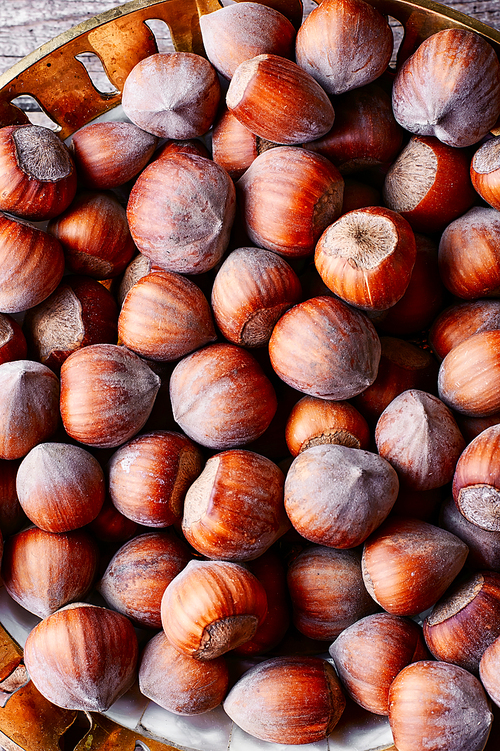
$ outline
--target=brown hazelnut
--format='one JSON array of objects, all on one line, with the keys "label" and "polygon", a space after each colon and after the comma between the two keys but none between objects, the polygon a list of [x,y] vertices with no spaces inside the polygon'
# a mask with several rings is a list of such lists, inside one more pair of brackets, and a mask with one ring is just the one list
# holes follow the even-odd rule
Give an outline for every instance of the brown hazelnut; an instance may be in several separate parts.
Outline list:
[{"label": "brown hazelnut", "polygon": [[393,36],[387,20],[380,12],[369,3],[359,0],[325,0],[310,13],[298,31],[296,43],[296,58],[299,65],[316,79],[329,94],[338,95],[374,81],[384,72],[391,58],[393,47]]},{"label": "brown hazelnut", "polygon": [[234,449],[219,453],[209,458],[202,472],[189,488],[185,497],[182,530],[188,542],[200,553],[207,558],[237,561],[253,560],[265,552],[290,526],[283,503],[284,475],[280,468],[270,460],[254,452],[240,449]]},{"label": "brown hazelnut", "polygon": [[442,401],[433,395],[417,389],[409,389],[394,398],[385,409],[376,424],[375,439],[379,454],[392,464],[396,470],[402,483],[415,490],[427,490],[443,486],[452,480],[456,464],[465,446],[465,442],[452,413]]},{"label": "brown hazelnut", "polygon": [[435,136],[448,145],[456,147],[465,147],[479,142],[495,124],[500,112],[500,63],[494,50],[485,38],[470,30],[462,28],[449,28],[436,32],[423,41],[412,56],[401,66],[394,81],[392,93],[393,109],[396,120],[407,130],[420,135]]},{"label": "brown hazelnut", "polygon": [[389,690],[389,720],[395,743],[400,751],[420,751],[427,746],[450,751],[481,751],[485,748],[493,718],[486,695],[479,680],[461,667],[444,662],[423,660],[408,665],[396,676]]},{"label": "brown hazelnut", "polygon": [[236,724],[251,735],[265,741],[281,744],[307,744],[327,738],[340,720],[346,704],[344,695],[334,669],[328,662],[318,657],[291,656],[268,659],[246,672],[233,687],[223,703],[224,710]]},{"label": "brown hazelnut", "polygon": [[2,560],[2,580],[10,596],[25,609],[41,618],[46,617],[68,603],[82,600],[89,591],[96,575],[98,560],[98,549],[92,537],[84,530],[56,533],[43,530],[33,526],[19,532],[6,540]]},{"label": "brown hazelnut", "polygon": [[334,122],[335,115],[333,106],[326,92],[311,75],[293,61],[275,54],[264,53],[243,61],[237,67],[232,76],[226,96],[226,106],[240,122],[256,135],[269,141],[285,145],[298,145],[318,138],[326,134],[331,128]]},{"label": "brown hazelnut", "polygon": [[40,528],[49,532],[67,532],[84,526],[89,523],[97,516],[104,502],[105,488],[104,473],[97,459],[82,447],[64,443],[39,443],[24,457],[17,472],[16,485],[19,501],[28,518]]},{"label": "brown hazelnut", "polygon": [[380,340],[372,324],[364,314],[355,310],[337,298],[324,296],[310,299],[298,304],[286,312],[279,320],[273,330],[269,343],[269,350],[272,367],[280,378],[293,388],[308,395],[325,399],[343,400],[353,398],[374,382],[377,374],[381,351]]},{"label": "brown hazelnut", "polygon": [[321,399],[315,397],[305,396],[295,404],[289,414],[286,425],[286,442],[291,455],[295,457],[302,451],[315,445],[328,444],[336,444],[364,450],[368,449],[371,439],[369,427],[365,419],[353,405],[346,401],[337,401]]},{"label": "brown hazelnut", "polygon": [[278,253],[286,257],[301,257],[311,255],[317,241],[324,230],[341,215],[344,181],[336,167],[324,157],[297,147],[281,146],[262,152],[252,163],[236,184],[244,228],[251,241],[256,245]]},{"label": "brown hazelnut", "polygon": [[155,53],[138,62],[126,78],[122,94],[122,104],[125,114],[135,125],[151,134],[162,138],[187,139],[203,135],[208,131],[215,117],[221,94],[220,85],[215,69],[208,60],[200,55],[185,51]]},{"label": "brown hazelnut", "polygon": [[352,548],[362,544],[366,539],[386,518],[395,503],[399,488],[399,481],[395,470],[384,458],[372,452],[340,445],[324,444],[317,445],[300,452],[291,465],[286,476],[284,492],[285,509],[292,524],[302,537],[314,543],[339,549]]},{"label": "brown hazelnut", "polygon": [[276,9],[256,2],[230,5],[200,16],[200,27],[206,55],[217,71],[227,79],[231,79],[239,64],[260,54],[270,53],[290,59],[294,58],[295,29],[290,20]]},{"label": "brown hazelnut", "polygon": [[29,220],[40,221],[49,219],[64,211],[74,198],[77,185],[76,170],[68,148],[52,129],[27,123],[26,125],[11,125],[0,128],[0,197],[0,210],[9,212]]},{"label": "brown hazelnut", "polygon": [[126,517],[144,526],[162,528],[181,521],[185,494],[190,486],[202,471],[203,465],[201,450],[185,436],[177,432],[157,430],[142,434],[121,446],[110,458],[108,466],[109,491],[111,500],[116,509]]},{"label": "brown hazelnut", "polygon": [[408,286],[416,257],[416,246],[414,234],[408,222],[399,214],[384,207],[367,207],[344,214],[324,230],[315,247],[314,259],[315,265],[323,281],[334,294],[355,307],[367,310],[384,310],[391,307],[402,297]]},{"label": "brown hazelnut", "polygon": [[133,178],[145,167],[153,153],[158,142],[158,138],[132,123],[111,121],[90,123],[73,134],[70,146],[80,179],[87,188],[95,190],[105,190],[121,186]]},{"label": "brown hazelnut", "polygon": [[226,339],[235,344],[248,347],[258,347],[267,344],[275,324],[282,314],[300,300],[302,291],[298,276],[286,260],[275,253],[261,248],[246,247],[233,250],[219,268],[212,287],[211,303],[216,323]]},{"label": "brown hazelnut", "polygon": [[187,274],[198,274],[210,270],[219,262],[228,246],[230,233],[235,214],[235,189],[232,181],[224,169],[211,160],[194,154],[180,152],[168,158],[156,160],[147,167],[136,180],[130,194],[126,210],[131,233],[139,251],[164,270]]},{"label": "brown hazelnut", "polygon": [[138,646],[137,637],[130,621],[124,616],[108,609],[85,603],[76,603],[64,607],[41,621],[29,634],[24,651],[24,660],[30,677],[38,691],[53,704],[62,708],[94,712],[104,712],[131,687],[137,676]]},{"label": "brown hazelnut", "polygon": [[166,361],[177,360],[197,349],[217,339],[211,308],[207,300],[200,288],[193,282],[182,275],[171,272],[163,271],[145,275],[131,287],[124,299],[118,319],[118,332],[121,343],[142,357],[153,360]]},{"label": "brown hazelnut", "polygon": [[289,566],[287,577],[289,591],[292,603],[293,622],[300,632],[311,639],[332,641],[346,628],[365,616],[374,612],[379,608],[370,596],[363,582],[360,556],[358,550],[341,550],[317,545],[313,545],[305,549],[295,557]]},{"label": "brown hazelnut", "polygon": [[188,655],[183,654],[170,644],[162,630],[148,642],[141,656],[139,667],[139,685],[141,693],[169,712],[179,715],[188,716],[200,714],[212,710],[222,702],[226,694],[229,682],[229,672],[224,656],[205,661],[198,660]]},{"label": "brown hazelnut", "polygon": [[109,607],[125,615],[141,627],[160,629],[162,624],[160,612],[161,600],[165,589],[172,580],[187,564],[191,558],[191,553],[185,542],[169,531],[140,533],[119,548],[113,556],[97,585],[97,589]]},{"label": "brown hazelnut", "polygon": [[191,560],[166,588],[161,601],[161,617],[164,632],[171,643],[182,653],[201,660],[210,660],[219,656],[252,638],[258,626],[264,620],[267,610],[267,598],[263,587],[255,576],[240,564],[223,561],[211,561]]},{"label": "brown hazelnut", "polygon": [[446,530],[419,519],[400,517],[393,514],[365,541],[362,559],[363,580],[370,594],[383,609],[392,614],[414,616],[432,606],[444,593],[463,567],[468,553],[468,547],[463,541]]},{"label": "brown hazelnut", "polygon": [[110,344],[94,344],[72,353],[64,362],[61,368],[61,383],[60,410],[64,428],[70,437],[86,445],[104,448],[117,447],[131,438],[143,427],[151,412],[160,384],[160,379],[142,359],[124,347]]},{"label": "brown hazelnut", "polygon": [[174,419],[190,438],[203,446],[218,449],[236,448],[251,442],[263,434],[269,426],[277,408],[277,398],[273,386],[256,359],[247,350],[228,343],[220,343],[206,346],[182,359],[174,368],[170,381],[170,394]]}]

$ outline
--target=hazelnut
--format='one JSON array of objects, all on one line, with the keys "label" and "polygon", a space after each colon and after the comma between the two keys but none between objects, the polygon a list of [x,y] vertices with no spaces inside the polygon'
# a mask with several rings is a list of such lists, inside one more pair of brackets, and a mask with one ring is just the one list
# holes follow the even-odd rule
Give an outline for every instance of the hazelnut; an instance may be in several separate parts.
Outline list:
[{"label": "hazelnut", "polygon": [[291,308],[279,319],[273,330],[269,343],[269,350],[272,367],[280,378],[292,387],[308,395],[325,399],[343,400],[353,398],[374,382],[377,374],[381,351],[380,340],[372,324],[364,314],[353,309],[338,298],[323,296],[307,300]]},{"label": "hazelnut", "polygon": [[135,354],[121,346],[109,344],[94,344],[72,353],[64,362],[61,368],[61,383],[60,410],[64,428],[70,437],[86,445],[104,448],[117,447],[131,438],[143,427],[152,409],[160,384],[160,378]]},{"label": "hazelnut", "polygon": [[264,620],[267,610],[267,598],[263,587],[255,576],[239,564],[230,562],[191,560],[166,588],[161,601],[161,618],[164,632],[171,643],[182,653],[201,660],[211,660],[240,645],[252,638],[258,626]]},{"label": "hazelnut", "polygon": [[125,114],[135,125],[151,134],[162,138],[185,139],[203,135],[208,131],[215,117],[221,94],[219,81],[215,70],[211,63],[202,56],[190,52],[180,51],[151,54],[137,63],[126,78],[122,94],[122,104]]},{"label": "hazelnut", "polygon": [[143,526],[162,528],[181,521],[185,494],[190,486],[202,471],[203,465],[201,450],[185,436],[173,431],[156,430],[139,435],[123,445],[110,457],[108,469],[109,494],[114,507],[127,518]]},{"label": "hazelnut", "polygon": [[137,675],[138,647],[137,637],[130,621],[124,616],[108,609],[85,603],[76,603],[66,606],[50,615],[35,626],[28,636],[24,651],[25,664],[33,684],[47,700],[62,708],[92,712],[104,712],[131,687]]},{"label": "hazelnut", "polygon": [[216,323],[226,339],[235,344],[248,347],[258,347],[267,344],[275,324],[284,312],[301,299],[301,286],[298,276],[286,260],[275,253],[259,248],[248,247],[234,250],[230,253],[218,270],[212,288],[211,303]]},{"label": "hazelnut", "polygon": [[219,453],[209,458],[202,472],[189,488],[185,497],[182,530],[188,542],[200,553],[208,558],[238,561],[253,560],[265,552],[290,526],[283,504],[284,475],[280,468],[270,460],[254,452],[240,449],[234,449]]},{"label": "hazelnut", "polygon": [[170,394],[174,419],[190,438],[203,446],[218,449],[236,448],[251,442],[263,434],[270,424],[277,408],[277,400],[274,388],[257,361],[248,351],[229,343],[220,343],[206,346],[182,359],[174,368],[170,381]]},{"label": "hazelnut", "polygon": [[54,533],[65,532],[82,527],[89,523],[97,516],[104,502],[105,486],[104,473],[97,459],[82,447],[64,443],[38,443],[23,459],[17,472],[16,485],[19,501],[28,518],[41,529]]},{"label": "hazelnut", "polygon": [[494,50],[485,38],[470,30],[461,28],[449,28],[436,32],[423,41],[412,56],[401,66],[394,81],[392,93],[394,117],[407,131],[426,136],[434,136],[448,145],[460,148],[469,146],[480,141],[495,124],[500,112],[500,63]]},{"label": "hazelnut", "polygon": [[297,745],[311,743],[327,738],[339,721],[345,708],[345,698],[334,669],[328,662],[318,657],[291,656],[268,659],[246,672],[233,687],[223,703],[224,710],[236,724],[249,734],[264,741]]},{"label": "hazelnut", "polygon": [[329,94],[338,95],[374,81],[384,72],[391,58],[393,47],[393,37],[387,19],[370,4],[361,0],[324,0],[321,4],[310,13],[299,29],[296,41],[296,58],[299,65],[316,79]]},{"label": "hazelnut", "polygon": [[395,470],[384,458],[372,452],[340,445],[325,444],[311,447],[299,453],[292,463],[286,476],[284,492],[285,509],[292,524],[302,537],[312,542],[338,549],[355,547],[363,543],[388,515],[394,505],[399,489],[399,481]]},{"label": "hazelnut", "polygon": [[49,219],[64,211],[74,198],[77,185],[76,170],[68,148],[51,129],[37,125],[28,124],[24,125],[11,125],[0,128],[0,197],[0,210],[9,212],[29,220],[40,221]]},{"label": "hazelnut", "polygon": [[293,61],[275,54],[263,53],[241,62],[234,71],[226,95],[226,106],[243,125],[256,135],[275,143],[286,145],[298,145],[323,136],[330,130],[334,122],[335,115],[333,106],[326,92],[311,75]]}]

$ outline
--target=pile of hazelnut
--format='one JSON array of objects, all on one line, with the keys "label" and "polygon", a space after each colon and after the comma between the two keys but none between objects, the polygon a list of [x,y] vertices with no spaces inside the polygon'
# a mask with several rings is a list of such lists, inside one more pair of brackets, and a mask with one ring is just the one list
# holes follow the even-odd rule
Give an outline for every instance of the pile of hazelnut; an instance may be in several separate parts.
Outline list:
[{"label": "pile of hazelnut", "polygon": [[[455,28],[434,33],[392,71],[393,36],[386,18],[364,0],[324,0],[299,27],[267,4],[240,2],[200,17],[206,58],[189,52],[155,53],[136,65],[125,82],[122,101],[125,120],[89,123],[66,145],[51,130],[27,123],[0,128],[0,528],[4,537],[1,576],[11,598],[41,619],[28,636],[23,657],[34,685],[52,703],[69,709],[103,712],[137,681],[142,694],[173,713],[192,716],[220,705],[240,728],[262,740],[297,745],[327,738],[352,700],[374,714],[387,715],[398,751],[481,751],[486,745],[500,692],[500,143],[491,133],[500,117],[500,63],[488,41],[471,31]],[[253,666],[238,675],[235,655]]]}]

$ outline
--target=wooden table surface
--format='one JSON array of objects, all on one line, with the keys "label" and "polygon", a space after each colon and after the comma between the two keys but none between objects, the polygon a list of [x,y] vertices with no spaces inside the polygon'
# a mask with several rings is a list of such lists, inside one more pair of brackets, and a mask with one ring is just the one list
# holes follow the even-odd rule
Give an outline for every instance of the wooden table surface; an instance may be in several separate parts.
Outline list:
[{"label": "wooden table surface", "polygon": [[[122,4],[122,0],[0,0],[0,74],[6,71],[23,57],[54,37],[87,19]],[[500,30],[500,0],[445,0],[442,4],[452,7]],[[97,58],[84,55],[82,59],[94,81],[102,91],[111,90]],[[163,22],[152,22],[151,27],[156,37],[160,52],[172,49],[168,28]],[[24,110],[39,110],[38,105],[31,98],[23,97],[18,103]],[[315,5],[314,0],[303,0],[305,12],[309,12]],[[39,124],[47,124],[42,117]],[[222,0],[225,5],[228,0]]]}]

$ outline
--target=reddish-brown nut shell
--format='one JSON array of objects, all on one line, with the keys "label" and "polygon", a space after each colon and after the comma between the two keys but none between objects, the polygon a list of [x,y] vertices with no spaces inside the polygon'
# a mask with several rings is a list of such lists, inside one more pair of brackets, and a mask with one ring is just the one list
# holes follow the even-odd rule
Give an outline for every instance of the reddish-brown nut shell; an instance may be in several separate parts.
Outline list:
[{"label": "reddish-brown nut shell", "polygon": [[59,423],[59,411],[58,407],[60,387],[58,377],[46,366],[30,360],[17,360],[0,364],[0,458],[9,460],[23,457],[37,444],[49,438],[55,431]]},{"label": "reddish-brown nut shell", "polygon": [[216,340],[216,333],[211,309],[207,300],[200,288],[190,280],[179,274],[164,271],[149,274],[143,277],[130,289],[123,302],[118,319],[118,332],[121,342],[140,356],[148,359],[166,361],[177,360],[196,349]]},{"label": "reddish-brown nut shell", "polygon": [[432,748],[436,751],[483,751],[489,735],[493,718],[486,695],[478,679],[461,667],[440,661],[423,660],[413,663],[404,668],[393,681],[389,693],[389,720],[395,743],[399,751],[420,751],[424,748]]},{"label": "reddish-brown nut shell", "polygon": [[19,501],[28,518],[40,528],[50,532],[67,532],[84,526],[89,523],[97,516],[104,502],[105,488],[104,473],[97,459],[84,448],[67,443],[39,443],[24,457],[17,472],[16,485]]},{"label": "reddish-brown nut shell", "polygon": [[63,361],[74,351],[91,344],[117,342],[118,307],[112,294],[95,279],[82,275],[69,275],[64,277],[54,292],[43,302],[26,312],[23,325],[32,356],[43,364],[58,372]]},{"label": "reddish-brown nut shell", "polygon": [[146,527],[166,527],[180,521],[182,517],[185,492],[203,470],[203,461],[200,449],[188,438],[180,433],[159,430],[143,434],[122,445],[111,457],[108,466],[108,480],[110,497],[114,506],[126,517]]},{"label": "reddish-brown nut shell", "polygon": [[125,114],[135,125],[152,134],[162,138],[185,139],[203,135],[208,131],[215,117],[221,95],[220,84],[215,69],[208,60],[200,55],[185,51],[152,54],[138,62],[126,78],[122,94],[122,103]]},{"label": "reddish-brown nut shell", "polygon": [[431,653],[436,659],[459,665],[471,673],[478,674],[480,660],[485,650],[500,634],[500,573],[489,571],[482,571],[468,576],[454,585],[434,607],[423,623],[424,638]]},{"label": "reddish-brown nut shell", "polygon": [[368,590],[377,603],[389,613],[412,616],[422,612],[433,605],[444,593],[463,567],[469,549],[464,542],[448,531],[422,520],[391,515],[373,534],[365,543],[362,558],[363,579]]},{"label": "reddish-brown nut shell", "polygon": [[481,659],[479,669],[480,679],[489,696],[497,706],[500,706],[500,687],[499,683],[500,653],[500,637],[497,637],[493,643],[486,649]]},{"label": "reddish-brown nut shell", "polygon": [[226,106],[241,123],[258,136],[272,142],[287,145],[298,145],[318,138],[326,134],[331,128],[334,122],[335,115],[333,106],[327,94],[311,75],[293,61],[277,55],[264,53],[240,63],[234,72],[226,96]]},{"label": "reddish-brown nut shell", "polygon": [[239,122],[232,112],[224,108],[214,124],[212,135],[212,157],[214,161],[225,169],[233,180],[239,179],[257,156],[265,151],[278,145],[261,138],[253,133],[245,126]]},{"label": "reddish-brown nut shell", "polygon": [[97,589],[109,607],[125,615],[138,625],[148,628],[160,629],[162,625],[160,612],[161,600],[165,589],[172,580],[187,564],[192,556],[186,543],[171,532],[148,532],[138,535],[120,547],[113,556],[97,585]]},{"label": "reddish-brown nut shell", "polygon": [[126,268],[136,251],[128,226],[126,212],[116,197],[108,192],[81,192],[66,210],[50,221],[47,230],[61,242],[68,268],[74,273],[85,274],[97,279],[103,280],[117,276]]},{"label": "reddish-brown nut shell", "polygon": [[436,356],[441,360],[445,357],[452,348],[474,334],[482,331],[500,329],[500,300],[482,299],[471,301],[455,303],[441,312],[434,321],[429,331],[429,342]]},{"label": "reddish-brown nut shell", "polygon": [[[403,130],[396,122],[393,115],[390,96],[384,88],[377,83],[371,83],[350,91],[335,99],[335,121],[331,130],[323,138],[304,144],[305,148],[325,156],[332,161],[343,175],[350,175],[383,164],[390,164],[399,152],[403,141]],[[381,197],[374,205],[381,205]]]},{"label": "reddish-brown nut shell", "polygon": [[381,354],[380,340],[372,324],[364,314],[349,307],[342,301],[333,297],[323,296],[310,299],[293,307],[282,316],[274,328],[269,343],[269,351],[272,366],[280,378],[295,389],[309,395],[326,399],[344,400],[354,397],[375,381]]},{"label": "reddish-brown nut shell", "polygon": [[78,175],[87,188],[98,190],[105,190],[123,185],[137,175],[150,159],[159,139],[130,122],[110,122],[90,123],[72,135],[71,149],[77,169]]},{"label": "reddish-brown nut shell", "polygon": [[500,448],[500,425],[494,425],[484,430],[474,439],[465,448],[457,463],[453,480],[452,491],[454,500],[459,510],[467,520],[483,529],[496,532],[500,532],[500,523],[498,511],[500,504],[500,475],[498,463],[498,452]]},{"label": "reddish-brown nut shell", "polygon": [[94,712],[103,712],[131,687],[137,675],[138,645],[137,637],[130,621],[119,613],[89,604],[77,603],[63,608],[44,619],[29,633],[24,650],[25,665],[35,686],[45,698],[57,706],[70,709]]},{"label": "reddish-brown nut shell", "polygon": [[8,315],[0,313],[0,364],[15,360],[26,359],[27,353],[27,344],[24,332],[20,325],[15,319]]},{"label": "reddish-brown nut shell", "polygon": [[296,58],[300,66],[314,77],[325,89],[329,94],[338,95],[374,81],[384,72],[390,60],[393,48],[393,37],[386,18],[370,4],[360,0],[325,0],[310,13],[299,30],[296,41]]},{"label": "reddish-brown nut shell", "polygon": [[218,10],[200,16],[200,27],[206,55],[217,71],[230,80],[239,64],[260,54],[271,53],[290,59],[294,58],[295,29],[291,21],[275,8],[254,2],[247,2],[243,5],[237,4],[223,7]]},{"label": "reddish-brown nut shell", "polygon": [[[438,263],[440,275],[445,286],[453,295],[466,300],[474,300],[483,297],[497,297],[500,290],[500,268],[498,247],[500,242],[500,213],[494,209],[476,206],[449,224],[442,234],[439,243]],[[470,246],[475,248],[474,253],[470,253]]]},{"label": "reddish-brown nut shell", "polygon": [[0,212],[0,311],[6,313],[22,312],[40,303],[54,291],[62,278],[64,270],[64,256],[62,247],[58,240],[42,230],[25,222],[6,215]]},{"label": "reddish-brown nut shell", "polygon": [[236,654],[245,656],[258,655],[268,652],[279,645],[287,633],[291,620],[291,609],[286,578],[286,565],[276,546],[271,548],[254,560],[246,563],[247,567],[257,578],[265,588],[268,604],[267,615],[258,627],[252,638],[234,650]]},{"label": "reddish-brown nut shell", "polygon": [[452,413],[442,401],[433,395],[417,389],[409,389],[398,396],[387,406],[376,423],[375,438],[378,451],[397,471],[402,483],[415,490],[428,490],[445,485],[452,480],[456,464],[465,446],[465,442]]},{"label": "reddish-brown nut shell", "polygon": [[470,156],[467,149],[458,149],[443,143],[436,138],[429,136],[413,136],[403,150],[392,164],[385,178],[383,191],[384,205],[400,213],[410,224],[415,231],[429,233],[440,232],[452,221],[467,211],[475,202],[477,197],[469,178]]},{"label": "reddish-brown nut shell", "polygon": [[274,388],[256,359],[247,351],[232,344],[220,343],[207,346],[186,357],[175,366],[170,381],[170,394],[174,418],[186,434],[194,441],[210,448],[223,449],[235,448],[249,443],[262,435],[269,426],[277,408],[277,400]]},{"label": "reddish-brown nut shell", "polygon": [[275,324],[285,311],[300,300],[302,291],[298,276],[285,259],[273,252],[259,248],[248,247],[237,249],[231,252],[219,269],[213,283],[211,298],[211,303],[216,323],[226,339],[236,344],[249,347],[257,347],[267,344]]},{"label": "reddish-brown nut shell", "polygon": [[407,340],[388,336],[381,336],[381,356],[377,376],[374,383],[353,399],[353,403],[367,419],[371,425],[375,426],[377,421],[384,410],[397,396],[410,389],[415,389],[431,392],[435,391],[439,365],[431,352],[418,346]]},{"label": "reddish-brown nut shell", "polygon": [[225,711],[236,724],[251,735],[265,741],[297,745],[315,742],[327,738],[342,716],[346,703],[344,695],[334,669],[327,661],[317,657],[290,656],[272,658],[250,669],[232,688],[223,704]]},{"label": "reddish-brown nut shell", "polygon": [[324,157],[297,147],[281,146],[262,152],[252,163],[237,183],[237,192],[244,227],[248,236],[254,244],[288,257],[302,257],[313,253],[315,244],[326,227],[338,218],[341,214],[344,182],[336,167]]},{"label": "reddish-brown nut shell", "polygon": [[47,532],[34,526],[26,529],[8,538],[4,547],[2,559],[2,580],[10,596],[25,609],[41,618],[46,617],[68,603],[82,600],[89,591],[94,581],[98,563],[98,549],[92,537],[85,530],[79,530],[62,533]]},{"label": "reddish-brown nut shell", "polygon": [[109,344],[97,344],[88,346],[71,354],[64,362],[61,369],[61,385],[60,408],[63,424],[68,435],[84,444],[97,447],[117,447],[131,438],[143,427],[151,412],[160,384],[160,378],[138,356],[121,346]]},{"label": "reddish-brown nut shell", "polygon": [[236,201],[234,184],[224,169],[211,160],[196,154],[180,152],[170,157],[156,160],[146,168],[136,180],[130,194],[127,205],[127,216],[132,236],[139,250],[155,264],[168,271],[189,274],[198,274],[212,269],[220,260],[227,247],[234,218]]},{"label": "reddish-brown nut shell", "polygon": [[350,402],[327,400],[306,396],[296,403],[290,412],[286,424],[285,433],[287,446],[292,456],[296,456],[302,451],[315,445],[328,444],[335,444],[347,446],[353,448],[367,450],[370,444],[371,438],[369,427],[365,419],[360,413]]},{"label": "reddish-brown nut shell", "polygon": [[229,672],[224,657],[215,658],[211,660],[201,661],[183,654],[170,644],[162,630],[148,642],[142,654],[139,667],[139,687],[142,694],[166,710],[175,714],[186,716],[196,715],[212,710],[222,702],[227,692],[229,681]]},{"label": "reddish-brown nut shell", "polygon": [[274,462],[254,452],[240,449],[235,449],[216,454],[208,459],[202,472],[189,488],[185,497],[182,530],[187,540],[199,553],[208,558],[237,561],[253,560],[265,552],[290,527],[283,503],[284,474]]},{"label": "reddish-brown nut shell", "polygon": [[376,611],[378,607],[369,594],[363,582],[360,556],[358,550],[341,550],[315,545],[304,549],[291,563],[288,570],[287,579],[292,605],[293,622],[300,632],[311,639],[331,641],[337,637],[343,630],[363,617]]},{"label": "reddish-brown nut shell", "polygon": [[489,331],[482,331],[471,336],[453,348],[442,361],[438,375],[438,392],[440,397],[450,408],[463,415],[474,417],[488,417],[500,411],[500,329]]},{"label": "reddish-brown nut shell", "polygon": [[396,472],[387,460],[375,453],[345,446],[326,444],[314,446],[303,451],[294,459],[286,476],[284,493],[285,509],[292,524],[302,537],[314,543],[339,549],[352,548],[362,544],[390,513],[398,495],[399,481]]},{"label": "reddish-brown nut shell", "polygon": [[389,687],[396,676],[408,663],[429,658],[420,626],[412,620],[386,613],[376,613],[365,617],[348,627],[338,636],[329,649],[341,682],[351,698],[370,712],[382,715],[389,715]]},{"label": "reddish-brown nut shell", "polygon": [[171,643],[181,652],[201,660],[209,660],[217,657],[251,639],[267,612],[267,597],[263,587],[256,577],[240,564],[223,561],[211,561],[191,560],[166,588],[161,601],[161,618],[164,632]]},{"label": "reddish-brown nut shell", "polygon": [[496,137],[488,140],[476,151],[470,165],[470,174],[473,186],[476,191],[489,205],[498,210],[500,210],[499,151],[500,138]]},{"label": "reddish-brown nut shell", "polygon": [[452,28],[439,31],[423,41],[412,56],[405,62],[396,75],[392,93],[393,109],[396,120],[406,129],[413,133],[435,136],[448,145],[456,147],[465,147],[477,143],[495,124],[500,112],[500,64],[493,48],[484,37],[467,29]]},{"label": "reddish-brown nut shell", "polygon": [[77,177],[75,167],[69,150],[53,130],[32,123],[24,125],[11,125],[0,128],[0,209],[33,221],[40,221],[49,219],[64,211],[73,199],[77,188]]},{"label": "reddish-brown nut shell", "polygon": [[416,258],[416,245],[413,231],[405,218],[390,209],[381,207],[368,207],[344,214],[325,230],[316,244],[314,258],[315,266],[323,281],[333,293],[351,305],[366,310],[384,310],[391,307],[402,297],[408,286]]}]

